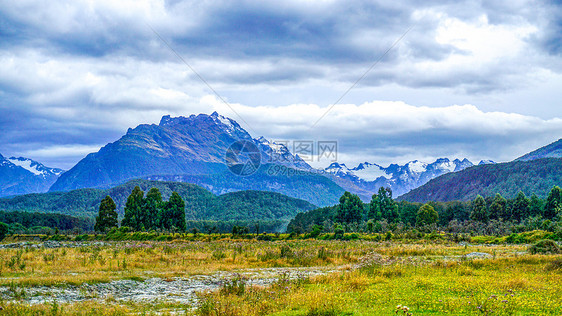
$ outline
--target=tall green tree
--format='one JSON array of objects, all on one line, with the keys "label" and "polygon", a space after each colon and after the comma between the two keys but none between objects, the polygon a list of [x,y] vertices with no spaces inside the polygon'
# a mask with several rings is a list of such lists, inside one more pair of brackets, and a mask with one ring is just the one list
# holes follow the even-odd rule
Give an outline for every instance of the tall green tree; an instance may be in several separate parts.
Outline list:
[{"label": "tall green tree", "polygon": [[144,200],[142,214],[143,212],[142,221],[144,226],[146,230],[155,229],[159,228],[158,218],[160,210],[163,206],[163,202],[162,195],[158,188],[153,187],[148,191]]},{"label": "tall green tree", "polygon": [[554,186],[551,190],[547,198],[546,203],[544,207],[544,217],[548,219],[554,219],[557,215],[558,210],[562,207],[562,189],[558,186]]},{"label": "tall green tree", "polygon": [[164,202],[159,217],[160,221],[160,228],[167,230],[174,231],[185,231],[186,227],[185,214],[185,203],[181,197],[177,192],[173,192],[168,202]]},{"label": "tall green tree", "polygon": [[382,213],[380,209],[379,197],[377,194],[373,194],[371,200],[369,204],[369,210],[367,215],[368,219],[371,219],[377,221],[382,219]]},{"label": "tall green tree", "polygon": [[530,204],[531,202],[525,195],[522,191],[519,191],[517,195],[512,204],[512,209],[511,211],[512,215],[512,219],[518,221],[524,220],[530,216]]},{"label": "tall green tree", "polygon": [[118,215],[116,211],[117,206],[116,205],[112,198],[108,195],[101,201],[97,217],[96,218],[96,222],[94,227],[95,231],[105,232],[113,227],[118,227]]},{"label": "tall green tree", "polygon": [[340,203],[338,206],[336,213],[336,221],[342,223],[357,223],[361,221],[363,217],[364,209],[363,203],[360,198],[356,195],[346,191],[340,198]]},{"label": "tall green tree", "polygon": [[438,213],[434,208],[434,207],[427,203],[423,205],[422,205],[419,210],[417,214],[416,221],[416,226],[419,227],[427,226],[436,223],[438,220]]},{"label": "tall green tree", "polygon": [[393,200],[392,195],[392,190],[389,188],[380,187],[378,191],[378,198],[379,208],[382,215],[382,218],[387,219],[388,222],[393,223],[399,222],[400,220],[397,203]]},{"label": "tall green tree", "polygon": [[529,212],[530,212],[529,216],[533,217],[535,216],[542,215],[543,213],[544,204],[544,200],[539,198],[535,193],[533,193],[530,199]]},{"label": "tall green tree", "polygon": [[490,217],[496,219],[504,220],[508,220],[512,217],[507,206],[507,200],[500,195],[502,194],[497,193],[494,198],[490,206]]},{"label": "tall green tree", "polygon": [[140,231],[145,229],[143,222],[143,214],[142,214],[144,199],[144,193],[139,186],[135,186],[135,187],[127,199],[124,211],[124,217],[121,223],[121,226],[126,226],[130,227],[133,231]]},{"label": "tall green tree", "polygon": [[9,226],[6,224],[2,222],[0,222],[0,241],[4,239],[8,233],[9,231]]},{"label": "tall green tree", "polygon": [[471,210],[470,219],[481,222],[486,223],[487,223],[489,218],[486,203],[483,197],[479,195],[475,198],[475,199],[471,204]]}]

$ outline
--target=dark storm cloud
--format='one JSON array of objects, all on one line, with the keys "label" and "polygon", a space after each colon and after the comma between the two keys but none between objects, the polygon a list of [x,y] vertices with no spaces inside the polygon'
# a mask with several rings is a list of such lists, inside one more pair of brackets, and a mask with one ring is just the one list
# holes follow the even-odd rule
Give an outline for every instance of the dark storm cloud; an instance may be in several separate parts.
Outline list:
[{"label": "dark storm cloud", "polygon": [[[368,94],[368,88],[396,86],[411,89],[443,89],[439,93],[489,94],[516,90],[527,85],[537,73],[562,71],[560,60],[562,17],[560,6],[553,2],[485,1],[286,1],[282,2],[232,1],[139,1],[51,2],[14,1],[4,4],[0,14],[0,130],[0,154],[34,153],[51,161],[68,165],[86,150],[116,140],[129,127],[142,123],[157,122],[161,115],[209,112],[218,104],[201,101],[210,91],[152,31],[152,26],[215,90],[254,93],[262,100],[268,100],[272,90],[277,95],[303,93],[308,89],[319,95],[324,88],[339,95],[360,77],[409,27],[413,28],[356,87],[370,97],[361,102],[376,100],[376,94]],[[511,146],[517,137],[526,139],[555,130],[548,121],[536,122],[540,131],[529,132],[533,125],[521,125],[522,134],[483,133],[476,127],[460,129],[449,126],[420,127],[412,131],[373,128],[367,137],[358,137],[366,127],[355,122],[349,125],[336,121],[319,129],[318,134],[342,139],[351,152],[374,154],[377,149],[389,153],[425,153],[465,148],[475,155],[488,154],[494,147],[491,140]],[[252,124],[265,135],[296,138],[309,131],[299,127],[299,119],[305,118],[309,127],[325,110],[306,115],[309,105],[296,105],[297,111],[278,129],[271,131],[271,113],[261,113],[266,125]],[[398,127],[409,124],[406,111],[400,119],[393,121]],[[482,37],[490,36],[487,42],[479,42],[469,36],[475,32]],[[489,52],[496,40],[506,46]],[[69,156],[67,160],[55,155],[58,149]],[[366,116],[382,126],[386,121]],[[293,107],[275,99],[280,107]]]}]

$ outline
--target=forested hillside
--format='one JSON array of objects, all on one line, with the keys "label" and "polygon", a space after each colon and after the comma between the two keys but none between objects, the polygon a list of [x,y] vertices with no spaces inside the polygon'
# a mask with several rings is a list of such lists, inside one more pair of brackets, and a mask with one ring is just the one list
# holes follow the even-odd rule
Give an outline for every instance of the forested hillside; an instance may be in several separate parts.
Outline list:
[{"label": "forested hillside", "polygon": [[474,199],[478,194],[487,197],[493,196],[498,193],[507,198],[514,198],[520,190],[529,196],[535,194],[542,198],[546,197],[553,186],[562,184],[562,159],[551,158],[526,161],[517,161],[506,163],[483,165],[475,166],[458,172],[446,174],[432,180],[426,184],[399,197],[398,200],[424,203],[430,201],[466,201]]},{"label": "forested hillside", "polygon": [[68,192],[58,192],[39,194],[31,194],[10,198],[0,199],[0,210],[56,213],[93,218],[97,215],[100,202],[106,195],[110,195],[117,205],[117,211],[121,217],[127,199],[134,187],[138,186],[145,192],[154,187],[159,189],[164,199],[169,199],[173,191],[177,192],[186,203],[186,219],[191,220],[271,220],[288,219],[294,217],[297,213],[317,207],[305,201],[289,197],[278,193],[258,191],[243,191],[217,196],[197,185],[175,182],[165,182],[142,180],[132,180],[120,186],[106,190],[94,189],[81,189]]}]

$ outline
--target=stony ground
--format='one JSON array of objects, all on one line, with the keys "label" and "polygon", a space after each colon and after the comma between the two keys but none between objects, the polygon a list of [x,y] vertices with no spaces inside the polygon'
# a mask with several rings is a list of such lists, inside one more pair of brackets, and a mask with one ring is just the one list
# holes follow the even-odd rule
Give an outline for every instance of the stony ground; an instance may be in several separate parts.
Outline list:
[{"label": "stony ground", "polygon": [[120,280],[107,283],[85,284],[78,286],[64,285],[49,287],[45,286],[29,287],[17,287],[11,286],[0,287],[0,299],[8,301],[18,300],[31,304],[38,304],[55,302],[66,303],[88,300],[125,302],[123,301],[144,302],[168,302],[194,305],[196,301],[196,293],[217,290],[225,283],[229,282],[236,278],[241,278],[249,286],[267,286],[277,281],[281,278],[292,280],[299,278],[307,278],[327,274],[336,270],[323,267],[308,267],[304,268],[271,268],[249,269],[243,270],[236,273],[228,272],[220,272],[208,275],[198,275],[187,277],[177,277],[168,279],[150,278],[142,281],[132,280]]}]

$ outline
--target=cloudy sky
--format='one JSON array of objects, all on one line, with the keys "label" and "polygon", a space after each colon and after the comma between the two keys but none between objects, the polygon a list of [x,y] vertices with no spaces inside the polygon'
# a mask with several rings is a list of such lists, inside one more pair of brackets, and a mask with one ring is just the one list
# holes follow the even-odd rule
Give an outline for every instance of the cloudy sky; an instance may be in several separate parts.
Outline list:
[{"label": "cloudy sky", "polygon": [[[339,161],[352,165],[365,160],[385,165],[417,159],[427,161],[441,157],[508,161],[562,137],[562,7],[554,1],[417,1],[282,1],[168,1],[37,1],[20,0],[0,2],[0,151],[5,156],[26,156],[53,167],[69,168],[88,153],[118,139],[128,128],[144,123],[158,123],[162,115],[179,116],[217,111],[236,120],[253,135],[276,140],[339,141]],[[201,80],[197,73],[217,92],[218,96]],[[180,60],[174,51],[181,56],[196,73]]]}]

